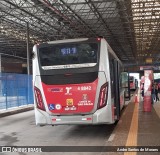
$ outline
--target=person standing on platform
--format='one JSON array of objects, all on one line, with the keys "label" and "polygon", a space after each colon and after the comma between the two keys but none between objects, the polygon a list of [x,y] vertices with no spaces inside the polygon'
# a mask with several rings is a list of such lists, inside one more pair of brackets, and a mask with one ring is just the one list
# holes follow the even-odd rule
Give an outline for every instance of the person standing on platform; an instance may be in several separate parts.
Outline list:
[{"label": "person standing on platform", "polygon": [[158,93],[160,93],[160,81],[158,84]]},{"label": "person standing on platform", "polygon": [[144,83],[142,83],[141,88],[141,92],[143,98],[144,96]]},{"label": "person standing on platform", "polygon": [[155,83],[155,98],[157,103],[159,101],[158,92],[159,94],[158,89],[158,85],[159,84]]},{"label": "person standing on platform", "polygon": [[155,95],[155,84],[153,82],[151,92],[151,103],[153,104],[155,100],[156,96]]}]

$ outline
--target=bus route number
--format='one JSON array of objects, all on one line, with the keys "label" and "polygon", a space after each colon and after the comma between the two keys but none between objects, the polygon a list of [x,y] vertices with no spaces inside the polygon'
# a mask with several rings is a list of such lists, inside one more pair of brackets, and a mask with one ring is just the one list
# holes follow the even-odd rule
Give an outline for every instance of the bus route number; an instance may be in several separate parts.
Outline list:
[{"label": "bus route number", "polygon": [[83,91],[87,90],[91,90],[91,86],[79,86],[78,89],[79,90]]}]

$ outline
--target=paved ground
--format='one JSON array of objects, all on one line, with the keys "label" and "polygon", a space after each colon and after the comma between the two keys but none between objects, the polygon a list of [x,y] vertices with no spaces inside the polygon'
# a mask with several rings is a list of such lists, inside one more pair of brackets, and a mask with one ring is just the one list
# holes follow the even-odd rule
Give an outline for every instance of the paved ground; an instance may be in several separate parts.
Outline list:
[{"label": "paved ground", "polygon": [[[115,126],[116,125],[106,125],[94,126],[90,126],[84,125],[86,126],[71,125],[53,126],[55,127],[50,126],[40,127],[35,125],[34,116],[34,110],[26,112],[17,114],[5,117],[2,117],[0,123],[0,145],[11,146],[65,146],[104,146],[106,142],[111,134]],[[53,153],[56,154],[64,154],[63,152],[61,153]],[[24,155],[27,153],[17,153],[20,154]],[[90,153],[86,153],[89,154],[98,154],[97,153]],[[75,153],[78,154],[85,154],[83,153]],[[73,153],[69,153],[67,154],[71,154]],[[41,153],[44,154],[46,153]]]},{"label": "paved ground", "polygon": [[[126,108],[124,108],[121,118],[117,125],[106,125],[92,126],[87,125],[83,126],[77,125],[69,125],[53,126],[48,126],[40,127],[35,125],[34,114],[33,110],[27,112],[16,114],[9,116],[0,118],[0,146],[49,146],[53,147],[60,146],[78,146],[78,147],[77,150],[81,148],[80,146],[118,146],[116,147],[123,146],[155,146],[159,147],[160,141],[160,127],[159,123],[160,117],[160,102],[156,102],[153,106],[151,112],[143,112],[143,103],[141,99],[139,103],[135,103],[134,95]],[[139,155],[148,155],[152,154],[156,155],[160,154],[159,152],[126,152],[128,153],[120,152],[105,152],[101,151],[97,152],[82,152],[78,151],[72,152],[65,152],[63,147],[61,152],[37,153],[10,153],[12,155],[36,155],[40,154],[45,155],[91,155],[98,155],[96,154],[105,155]],[[8,155],[9,153],[1,153],[1,155]]]}]

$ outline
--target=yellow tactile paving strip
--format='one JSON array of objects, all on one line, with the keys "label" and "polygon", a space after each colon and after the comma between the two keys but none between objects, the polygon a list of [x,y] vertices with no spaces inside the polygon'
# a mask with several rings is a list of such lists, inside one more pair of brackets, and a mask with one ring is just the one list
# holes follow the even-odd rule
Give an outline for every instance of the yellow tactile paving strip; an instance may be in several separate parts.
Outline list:
[{"label": "yellow tactile paving strip", "polygon": [[[135,103],[133,115],[130,128],[126,144],[126,146],[137,146],[137,141],[138,127],[138,113],[139,103]],[[125,152],[124,155],[135,155],[138,153],[136,152]]]}]

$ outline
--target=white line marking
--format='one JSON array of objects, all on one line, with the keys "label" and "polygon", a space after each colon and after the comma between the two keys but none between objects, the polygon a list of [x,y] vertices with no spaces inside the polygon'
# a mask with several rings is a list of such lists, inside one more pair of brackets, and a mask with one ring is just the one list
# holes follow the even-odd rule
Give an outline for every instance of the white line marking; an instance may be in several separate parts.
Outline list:
[{"label": "white line marking", "polygon": [[109,142],[113,141],[113,140],[115,136],[115,134],[111,134],[108,140]]}]

